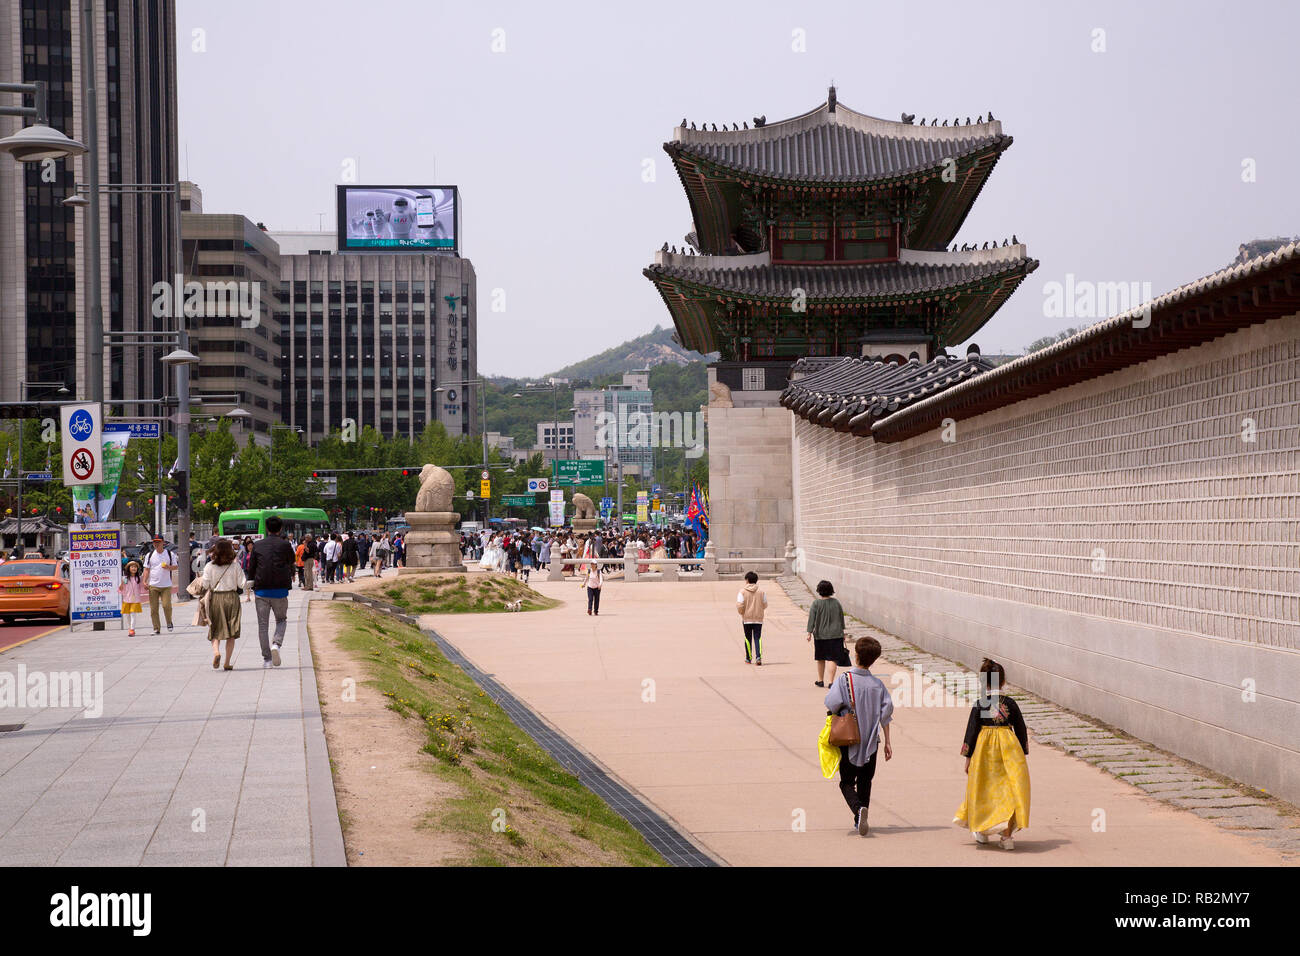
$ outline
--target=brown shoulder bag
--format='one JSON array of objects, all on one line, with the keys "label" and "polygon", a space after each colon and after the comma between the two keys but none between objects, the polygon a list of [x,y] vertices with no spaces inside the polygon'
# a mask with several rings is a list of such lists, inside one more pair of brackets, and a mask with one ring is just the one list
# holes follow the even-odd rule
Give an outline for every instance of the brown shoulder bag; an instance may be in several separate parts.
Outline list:
[{"label": "brown shoulder bag", "polygon": [[850,747],[860,743],[860,731],[856,716],[856,703],[851,675],[846,673],[845,678],[849,690],[850,704],[848,711],[840,715],[832,716],[828,740],[829,745],[841,747]]}]

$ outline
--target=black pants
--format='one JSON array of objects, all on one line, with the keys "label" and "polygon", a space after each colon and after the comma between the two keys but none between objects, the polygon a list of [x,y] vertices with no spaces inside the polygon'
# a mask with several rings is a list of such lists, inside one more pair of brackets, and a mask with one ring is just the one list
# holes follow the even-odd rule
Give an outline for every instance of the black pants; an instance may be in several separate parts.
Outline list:
[{"label": "black pants", "polygon": [[761,660],[761,640],[762,622],[743,622],[746,661],[751,662],[751,651],[753,658]]},{"label": "black pants", "polygon": [[587,587],[588,605],[588,612],[598,614],[600,601],[601,589],[597,588]]},{"label": "black pants", "polygon": [[856,826],[859,808],[869,808],[872,783],[876,767],[876,761],[879,749],[872,755],[865,766],[856,766],[850,762],[848,748],[841,747],[840,776],[840,789],[853,815]]}]

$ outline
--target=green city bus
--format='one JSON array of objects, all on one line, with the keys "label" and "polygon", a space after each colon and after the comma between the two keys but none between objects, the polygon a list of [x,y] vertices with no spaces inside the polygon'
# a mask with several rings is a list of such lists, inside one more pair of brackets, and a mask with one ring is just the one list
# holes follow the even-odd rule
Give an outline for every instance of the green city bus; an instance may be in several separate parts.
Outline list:
[{"label": "green city bus", "polygon": [[283,522],[283,534],[298,540],[304,533],[327,534],[332,530],[324,510],[317,508],[269,508],[226,511],[219,514],[216,531],[219,536],[240,540],[245,537],[260,538],[266,534],[265,519],[277,514]]}]

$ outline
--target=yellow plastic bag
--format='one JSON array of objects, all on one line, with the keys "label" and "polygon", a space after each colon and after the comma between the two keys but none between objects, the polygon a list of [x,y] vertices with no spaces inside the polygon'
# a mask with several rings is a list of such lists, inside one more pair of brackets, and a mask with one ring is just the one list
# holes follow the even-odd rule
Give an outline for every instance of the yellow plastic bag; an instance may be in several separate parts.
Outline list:
[{"label": "yellow plastic bag", "polygon": [[818,739],[818,748],[821,767],[824,777],[829,779],[837,772],[841,758],[841,749],[828,743],[832,720],[832,716],[828,715]]}]

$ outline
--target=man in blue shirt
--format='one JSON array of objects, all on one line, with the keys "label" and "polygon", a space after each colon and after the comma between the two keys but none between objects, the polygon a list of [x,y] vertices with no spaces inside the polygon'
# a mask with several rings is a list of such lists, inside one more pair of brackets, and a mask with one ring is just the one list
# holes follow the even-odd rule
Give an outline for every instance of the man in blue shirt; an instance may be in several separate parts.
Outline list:
[{"label": "man in blue shirt", "polygon": [[[284,524],[278,515],[271,515],[266,520],[267,535],[255,543],[249,561],[248,575],[253,581],[259,637],[263,658],[263,667],[279,666],[281,662],[280,650],[287,627],[287,603],[295,566],[294,548],[280,535]],[[272,611],[276,619],[274,642],[268,642],[269,618]]]}]

